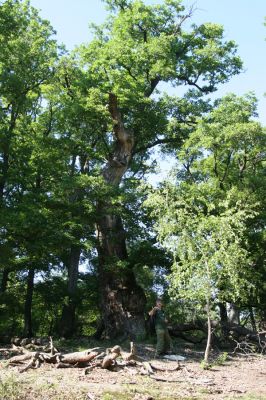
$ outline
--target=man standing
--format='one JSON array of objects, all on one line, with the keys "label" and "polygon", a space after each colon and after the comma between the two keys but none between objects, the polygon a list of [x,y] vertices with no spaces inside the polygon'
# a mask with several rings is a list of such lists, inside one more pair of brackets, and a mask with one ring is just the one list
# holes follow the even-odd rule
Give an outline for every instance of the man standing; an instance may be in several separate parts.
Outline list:
[{"label": "man standing", "polygon": [[163,309],[163,303],[161,299],[157,299],[156,302],[156,306],[152,308],[152,309],[149,313],[150,317],[154,317],[155,323],[155,329],[157,337],[157,341],[156,352],[157,355],[161,355],[165,354],[170,350],[172,345],[170,336],[168,331],[167,324],[168,322],[165,316]]}]

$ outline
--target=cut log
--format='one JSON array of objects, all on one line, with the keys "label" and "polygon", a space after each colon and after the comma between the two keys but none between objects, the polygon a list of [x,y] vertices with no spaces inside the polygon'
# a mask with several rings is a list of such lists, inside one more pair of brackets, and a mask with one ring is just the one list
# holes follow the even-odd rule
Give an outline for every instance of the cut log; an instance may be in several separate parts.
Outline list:
[{"label": "cut log", "polygon": [[17,356],[15,356],[9,359],[9,364],[13,364],[22,363],[25,361],[32,359],[32,357],[33,357],[35,353],[30,353],[29,351],[29,353]]},{"label": "cut log", "polygon": [[121,354],[121,350],[120,346],[115,346],[110,350],[110,354],[109,354],[105,357],[104,358],[101,365],[102,368],[107,369],[114,365],[115,363],[116,358],[118,358]]},{"label": "cut log", "polygon": [[87,350],[87,351],[80,352],[76,352],[68,354],[63,355],[60,357],[60,361],[63,363],[72,364],[81,363],[85,363],[89,362],[95,358],[98,354],[98,352],[91,352]]}]

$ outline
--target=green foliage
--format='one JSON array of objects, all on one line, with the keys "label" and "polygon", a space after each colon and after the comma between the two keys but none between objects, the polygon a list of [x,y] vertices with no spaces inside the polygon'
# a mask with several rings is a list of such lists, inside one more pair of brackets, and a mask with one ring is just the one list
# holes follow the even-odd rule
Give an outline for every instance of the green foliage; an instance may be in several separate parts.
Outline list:
[{"label": "green foliage", "polygon": [[226,352],[224,352],[220,354],[210,362],[207,362],[204,360],[201,361],[200,365],[202,369],[207,370],[212,368],[216,366],[219,366],[224,365],[225,361],[226,362],[228,355],[228,353]]},{"label": "green foliage", "polygon": [[[264,230],[262,221],[265,221],[265,206],[261,196],[265,191],[265,133],[260,124],[251,119],[254,115],[256,105],[254,97],[250,95],[240,98],[230,95],[216,102],[213,110],[202,119],[178,152],[180,162],[176,168],[176,181],[163,183],[160,188],[151,191],[146,204],[156,221],[155,227],[160,242],[173,256],[172,272],[169,278],[171,297],[191,302],[196,309],[205,308],[211,333],[210,321],[212,310],[215,304],[234,301],[240,304],[253,304],[255,297],[260,303],[264,304],[263,287],[260,277],[265,276],[264,263],[256,250],[263,245],[261,240]],[[254,249],[255,236],[259,241]],[[206,347],[205,364],[208,359]]]},{"label": "green foliage", "polygon": [[[100,90],[105,107],[107,100],[107,94],[111,92],[117,95],[124,122],[135,135],[135,156],[133,162],[137,160],[136,153],[141,152],[144,157],[141,161],[145,161],[148,154],[147,150],[156,143],[171,143],[179,146],[183,137],[187,135],[189,131],[188,123],[194,120],[196,115],[200,115],[200,110],[206,109],[208,102],[202,96],[217,89],[217,85],[228,80],[230,76],[238,73],[241,68],[241,61],[236,55],[236,45],[232,42],[225,42],[223,38],[223,27],[213,24],[207,24],[198,27],[194,25],[190,32],[183,31],[183,23],[191,14],[186,12],[180,1],[165,1],[162,5],[150,6],[141,1],[111,2],[107,3],[117,10],[104,26],[96,29],[94,39],[89,45],[81,46],[76,57],[86,69],[87,92],[95,91],[95,86]],[[162,95],[159,89],[160,82],[168,82],[174,86],[188,86],[190,90],[181,98]],[[112,153],[115,142],[110,141],[109,129],[102,130],[99,140],[106,143]],[[93,81],[93,88],[88,87]],[[138,163],[139,170],[142,163]],[[99,116],[103,115],[102,111]]]},{"label": "green foliage", "polygon": [[[254,297],[256,283],[263,272],[258,264],[257,272],[252,264],[261,262],[253,246],[255,237],[260,240],[263,229],[261,223],[265,216],[264,204],[261,200],[265,189],[265,165],[263,158],[265,143],[265,132],[257,122],[251,120],[256,106],[254,97],[249,95],[243,98],[230,95],[217,102],[216,106],[210,114],[206,115],[178,152],[181,163],[177,171],[177,185],[167,183],[154,193],[147,204],[152,207],[157,222],[157,228],[161,242],[175,257],[172,279],[176,280],[178,295],[188,297],[197,291],[197,299],[202,301],[206,296],[206,287],[219,293],[215,295],[221,296],[220,300],[227,300],[233,296],[244,299],[244,292]],[[189,286],[183,285],[189,281]],[[263,246],[262,241],[258,246]]]},{"label": "green foliage", "polygon": [[[122,273],[133,267],[138,282],[146,292],[149,306],[153,303],[157,291],[165,291],[169,284],[167,276],[172,265],[171,285],[182,293],[184,283],[197,265],[190,291],[196,286],[201,291],[200,302],[207,286],[219,291],[220,298],[237,287],[236,297],[244,298],[242,290],[249,293],[254,281],[248,268],[241,269],[252,253],[252,263],[256,258],[256,275],[264,275],[262,246],[266,238],[263,229],[265,211],[259,200],[265,195],[263,153],[266,132],[251,117],[255,115],[255,100],[253,94],[241,99],[231,95],[213,105],[204,97],[241,70],[242,64],[236,53],[236,43],[224,39],[223,27],[209,23],[185,29],[184,22],[193,16],[178,0],[165,0],[162,4],[148,5],[139,0],[105,1],[110,13],[105,25],[94,28],[94,39],[87,45],[83,45],[71,54],[66,54],[55,42],[53,29],[27,1],[6,0],[0,3],[0,209],[1,228],[0,232],[1,307],[6,319],[0,323],[0,332],[16,333],[22,330],[28,271],[35,271],[35,287],[33,295],[33,323],[36,334],[55,333],[62,314],[62,306],[73,300],[78,314],[77,333],[90,334],[95,331],[99,314],[97,238],[95,228],[100,218],[99,203],[109,200],[108,213],[123,218],[130,257],[126,260],[110,259],[110,270]],[[162,212],[151,216],[141,206],[146,195],[138,182],[155,169],[156,161],[151,162],[152,150],[158,144],[163,151],[177,155],[184,168],[178,168],[178,187],[167,185],[152,200]],[[116,185],[108,185],[103,177],[106,166],[117,162],[115,156],[118,144],[113,121],[108,105],[110,93],[116,96],[123,125],[132,135],[134,146],[128,157],[129,161]],[[160,91],[163,83],[186,89],[184,96],[170,96]],[[89,271],[72,273],[74,249],[81,263],[89,259]],[[154,218],[160,222],[157,226],[163,246],[158,246],[153,229]],[[204,272],[207,254],[209,259],[210,277],[207,281]],[[253,296],[263,298],[261,286]]]},{"label": "green foliage", "polygon": [[[249,286],[249,273],[247,276],[245,267],[250,263],[247,252],[244,246],[243,236],[246,229],[245,222],[253,217],[254,212],[245,205],[238,202],[237,206],[228,208],[230,201],[230,193],[225,201],[218,203],[219,209],[215,209],[214,204],[209,202],[209,188],[204,185],[199,185],[201,197],[196,196],[188,199],[186,189],[181,186],[176,188],[169,185],[149,199],[158,215],[158,222],[156,226],[161,242],[174,256],[174,262],[171,275],[172,295],[184,299],[193,300],[200,305],[213,296],[217,297],[222,301],[227,298],[233,296],[232,301],[243,295],[245,286]],[[204,198],[204,188],[206,196]]]}]

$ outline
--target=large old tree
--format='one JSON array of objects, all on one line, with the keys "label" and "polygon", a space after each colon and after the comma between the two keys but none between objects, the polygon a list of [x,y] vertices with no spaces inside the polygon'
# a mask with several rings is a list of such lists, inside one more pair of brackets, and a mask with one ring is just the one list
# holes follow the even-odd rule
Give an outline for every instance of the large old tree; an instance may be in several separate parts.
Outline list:
[{"label": "large old tree", "polygon": [[[68,336],[76,332],[78,307],[87,301],[86,295],[80,296],[79,265],[89,255],[92,272],[87,277],[99,280],[99,294],[104,328],[108,336],[127,335],[132,336],[144,333],[144,309],[146,301],[144,291],[138,284],[134,272],[145,261],[146,254],[135,255],[137,246],[133,250],[127,245],[134,242],[136,231],[146,229],[148,238],[150,228],[139,222],[139,205],[142,200],[137,198],[136,179],[144,175],[158,155],[157,148],[170,152],[178,149],[195,128],[200,117],[211,108],[206,96],[241,70],[241,60],[237,57],[235,42],[223,40],[223,27],[215,24],[190,25],[193,10],[186,11],[179,0],[165,0],[163,4],[148,6],[143,1],[117,0],[105,0],[110,12],[106,25],[94,28],[94,39],[70,55],[61,53],[60,58],[51,26],[40,18],[28,1],[0,0],[0,206],[1,229],[0,234],[0,289],[11,334],[23,328],[18,316],[24,315],[24,335],[31,335],[34,331],[35,312],[32,325],[31,308],[47,311],[52,303],[56,314],[52,316],[50,330]],[[47,288],[51,284],[53,300],[48,302]],[[92,312],[94,301],[87,304],[87,313]],[[25,301],[16,302],[14,293],[18,293]],[[134,194],[128,189],[134,180]],[[53,275],[54,270],[60,274],[60,278]],[[35,276],[43,277],[36,283]],[[42,305],[39,298],[46,299]],[[37,286],[44,291],[38,293]],[[87,287],[84,279],[83,288]]]},{"label": "large old tree", "polygon": [[[142,1],[106,1],[111,12],[108,21],[104,26],[95,28],[95,38],[91,43],[80,48],[78,56],[84,69],[84,79],[86,83],[86,96],[93,102],[92,93],[105,109],[99,111],[99,118],[105,117],[98,138],[98,143],[102,143],[106,162],[102,169],[102,176],[113,194],[124,178],[133,169],[135,173],[142,168],[156,145],[164,145],[173,148],[180,145],[197,121],[197,117],[208,108],[203,96],[215,91],[218,85],[225,82],[241,70],[241,60],[235,55],[236,49],[234,42],[223,40],[223,27],[208,23],[185,30],[192,15],[192,10],[186,11],[180,1],[166,0],[160,5],[148,6]],[[137,285],[133,271],[133,265],[127,262],[126,232],[116,203],[111,195],[98,202],[97,236],[98,240],[98,268],[104,326],[109,337],[125,333],[131,335],[144,333],[144,318],[143,313],[145,298],[143,290]],[[163,88],[176,87],[176,96],[171,97],[162,93]],[[184,92],[182,98],[177,95]]]}]

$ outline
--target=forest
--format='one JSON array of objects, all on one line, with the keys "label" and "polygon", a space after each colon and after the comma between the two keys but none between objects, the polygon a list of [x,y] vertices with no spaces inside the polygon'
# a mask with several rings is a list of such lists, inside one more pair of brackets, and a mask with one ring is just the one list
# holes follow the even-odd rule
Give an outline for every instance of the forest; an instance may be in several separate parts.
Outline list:
[{"label": "forest", "polygon": [[[0,0],[0,320],[0,341],[8,343],[12,337],[26,338],[48,336],[56,338],[87,337],[144,341],[147,336],[147,314],[159,296],[164,299],[171,324],[170,334],[193,341],[204,340],[212,333],[212,340],[220,346],[233,340],[237,344],[246,333],[259,349],[266,327],[266,274],[265,259],[266,237],[266,131],[257,118],[257,100],[254,92],[241,96],[233,93],[219,98],[219,87],[244,70],[235,41],[227,39],[222,26],[214,23],[193,24],[194,10],[185,8],[180,0],[167,0],[157,5],[148,5],[142,0],[104,0],[109,13],[105,23],[99,26],[92,23],[93,39],[70,52],[56,42],[54,29],[27,0]],[[167,179],[156,183],[151,179],[163,158],[168,160],[172,167]]]}]

